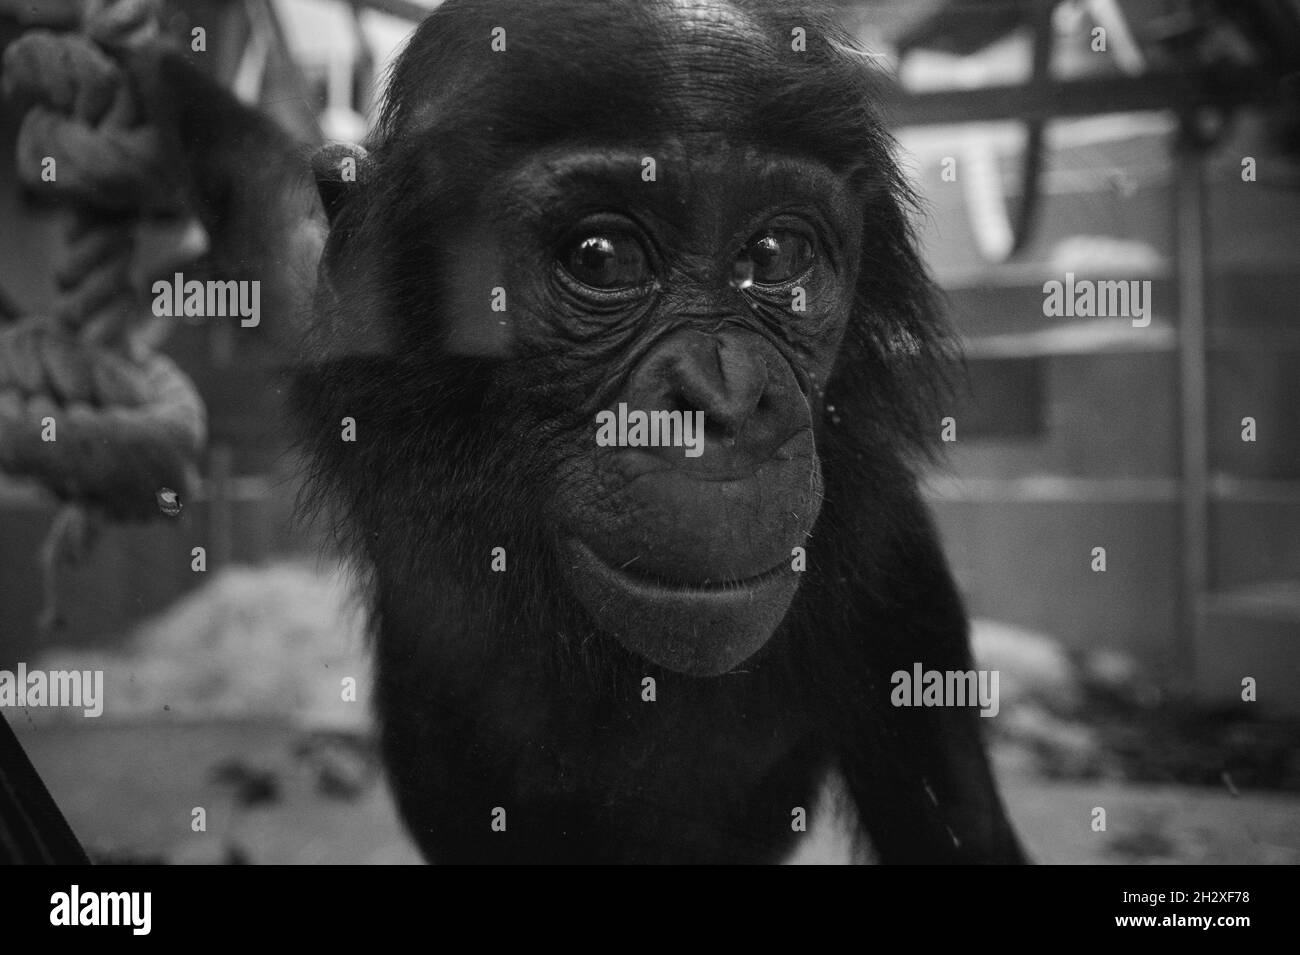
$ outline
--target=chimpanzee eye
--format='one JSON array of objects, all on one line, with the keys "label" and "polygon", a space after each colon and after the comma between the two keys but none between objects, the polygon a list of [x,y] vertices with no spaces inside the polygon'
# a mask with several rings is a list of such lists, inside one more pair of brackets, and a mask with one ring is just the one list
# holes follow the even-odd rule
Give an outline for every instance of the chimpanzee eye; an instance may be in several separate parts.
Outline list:
[{"label": "chimpanzee eye", "polygon": [[813,262],[814,254],[811,240],[802,233],[785,229],[769,229],[752,237],[740,255],[752,263],[753,282],[762,285],[776,285],[797,277],[807,270]]},{"label": "chimpanzee eye", "polygon": [[584,236],[567,246],[560,256],[560,261],[565,270],[581,283],[597,290],[613,290],[630,288],[644,285],[649,277],[649,268],[644,249],[634,237],[623,233],[598,233]]}]

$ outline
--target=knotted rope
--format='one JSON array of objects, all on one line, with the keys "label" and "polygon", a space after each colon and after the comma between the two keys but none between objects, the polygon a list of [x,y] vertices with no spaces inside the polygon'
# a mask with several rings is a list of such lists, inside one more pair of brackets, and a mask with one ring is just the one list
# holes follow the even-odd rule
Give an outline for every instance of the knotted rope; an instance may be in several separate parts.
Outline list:
[{"label": "knotted rope", "polygon": [[[157,32],[155,0],[83,0],[79,33],[32,30],[11,44],[3,56],[3,93],[24,115],[19,134],[16,163],[20,178],[32,188],[50,190],[71,204],[54,273],[57,291],[53,314],[28,317],[0,330],[0,470],[36,479],[66,503],[42,551],[48,587],[44,625],[52,625],[54,565],[80,555],[89,544],[87,509],[116,519],[175,513],[197,478],[197,460],[207,435],[204,404],[186,375],[155,349],[167,329],[151,312],[132,280],[136,225],[145,217],[179,217],[184,209],[177,177],[168,168],[160,134],[144,117],[126,71],[108,53],[152,41]],[[207,239],[192,222],[187,237],[193,258],[204,252]]]}]

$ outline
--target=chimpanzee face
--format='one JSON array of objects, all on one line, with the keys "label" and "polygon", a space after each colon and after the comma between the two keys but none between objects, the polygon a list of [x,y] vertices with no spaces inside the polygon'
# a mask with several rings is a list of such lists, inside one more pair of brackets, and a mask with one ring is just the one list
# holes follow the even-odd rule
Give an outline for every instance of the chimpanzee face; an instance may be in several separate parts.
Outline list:
[{"label": "chimpanzee face", "polygon": [[[696,676],[727,672],[752,655],[778,630],[794,598],[824,494],[828,407],[845,378],[879,413],[856,416],[867,453],[848,452],[875,467],[898,461],[917,396],[897,396],[905,380],[892,343],[919,341],[923,277],[912,253],[889,142],[871,112],[861,65],[827,39],[808,51],[790,39],[812,21],[714,2],[619,5],[625,24],[604,7],[563,7],[575,20],[514,29],[499,52],[443,31],[395,71],[364,186],[341,219],[332,287],[352,296],[342,315],[368,315],[379,302],[389,361],[401,367],[411,401],[439,419],[420,441],[418,479],[438,493],[425,504],[429,533],[470,564],[516,528],[534,576],[514,585],[568,613],[580,611],[596,630],[652,662]],[[500,507],[468,515],[500,478],[502,456],[527,483]],[[495,17],[463,6],[471,28],[490,38]],[[485,593],[484,582],[466,581],[466,592]]]},{"label": "chimpanzee face", "polygon": [[[503,358],[500,386],[529,401],[507,402],[530,410],[555,457],[556,473],[549,514],[567,581],[598,626],[653,662],[691,673],[723,673],[756,651],[776,629],[798,586],[796,548],[804,545],[819,512],[822,490],[814,424],[853,300],[861,224],[860,207],[845,180],[817,162],[730,144],[715,135],[701,133],[635,149],[558,147],[533,155],[484,192],[471,238],[451,243],[445,283],[456,306],[449,310],[448,347]],[[487,292],[507,289],[504,306]]]}]

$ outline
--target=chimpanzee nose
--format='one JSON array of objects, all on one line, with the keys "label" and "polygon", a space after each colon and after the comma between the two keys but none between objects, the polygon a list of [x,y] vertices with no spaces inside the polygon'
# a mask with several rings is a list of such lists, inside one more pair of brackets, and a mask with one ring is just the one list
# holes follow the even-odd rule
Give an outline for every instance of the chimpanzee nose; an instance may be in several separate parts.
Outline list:
[{"label": "chimpanzee nose", "polygon": [[725,335],[695,335],[674,352],[666,369],[666,383],[672,390],[678,406],[685,411],[703,411],[706,431],[731,439],[737,438],[757,409],[766,389],[768,377],[766,365],[760,355]]},{"label": "chimpanzee nose", "polygon": [[632,376],[625,398],[630,409],[703,412],[705,443],[704,457],[733,449],[758,463],[768,458],[802,423],[799,412],[805,405],[792,372],[780,354],[761,336],[741,328],[727,328],[712,333],[684,329],[657,343]]}]

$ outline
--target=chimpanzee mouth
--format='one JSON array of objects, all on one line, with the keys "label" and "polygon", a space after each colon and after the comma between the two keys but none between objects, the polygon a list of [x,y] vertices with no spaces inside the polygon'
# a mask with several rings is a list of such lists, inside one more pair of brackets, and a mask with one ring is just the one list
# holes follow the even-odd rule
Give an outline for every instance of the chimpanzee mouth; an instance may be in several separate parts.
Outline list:
[{"label": "chimpanzee mouth", "polygon": [[570,558],[565,569],[574,593],[598,628],[633,653],[653,663],[690,676],[716,676],[730,671],[763,647],[783,619],[798,587],[800,575],[784,563],[751,577],[718,581],[685,581],[634,571],[635,563],[617,569],[581,540],[573,537],[564,543]]},{"label": "chimpanzee mouth", "polygon": [[600,572],[604,576],[614,576],[628,589],[652,594],[709,595],[746,594],[780,578],[789,566],[784,561],[759,574],[743,578],[694,581],[668,577],[638,568],[635,558],[623,565],[615,566],[601,556],[586,542],[575,537],[566,543],[576,566],[583,570]]}]

